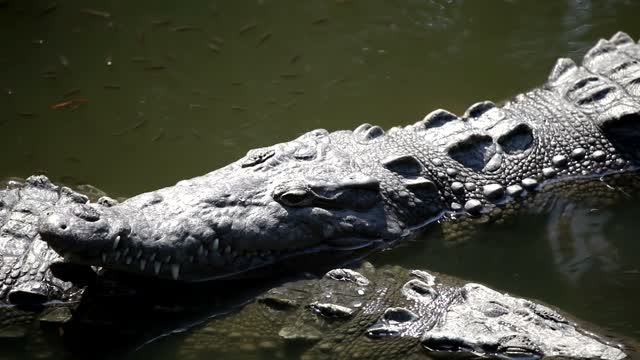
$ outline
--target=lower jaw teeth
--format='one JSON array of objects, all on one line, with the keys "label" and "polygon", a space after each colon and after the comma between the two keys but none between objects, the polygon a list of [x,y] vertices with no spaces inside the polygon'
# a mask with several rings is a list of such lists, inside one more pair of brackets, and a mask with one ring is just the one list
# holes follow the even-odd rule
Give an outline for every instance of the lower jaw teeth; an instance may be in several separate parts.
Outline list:
[{"label": "lower jaw teeth", "polygon": [[173,279],[176,280],[177,280],[179,275],[180,269],[180,265],[176,264],[172,264],[174,265],[171,265],[171,274]]}]

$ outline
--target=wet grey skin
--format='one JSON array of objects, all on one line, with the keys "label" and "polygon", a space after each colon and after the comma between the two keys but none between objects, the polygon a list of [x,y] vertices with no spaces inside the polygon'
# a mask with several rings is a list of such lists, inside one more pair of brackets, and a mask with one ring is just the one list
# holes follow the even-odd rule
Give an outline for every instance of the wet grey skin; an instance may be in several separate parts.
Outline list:
[{"label": "wet grey skin", "polygon": [[292,141],[249,151],[244,158],[203,176],[180,182],[174,186],[139,195],[118,204],[77,204],[56,207],[40,224],[40,234],[49,245],[69,261],[163,278],[194,281],[233,276],[304,255],[330,257],[365,248],[380,248],[436,220],[448,221],[450,214],[484,215],[507,204],[531,198],[546,185],[583,177],[594,177],[636,169],[640,158],[640,45],[621,31],[608,40],[600,40],[584,57],[580,66],[569,59],[558,59],[545,85],[517,96],[500,107],[489,101],[475,103],[461,116],[437,109],[413,125],[393,128],[386,132],[378,126],[364,124],[351,131],[314,130]]},{"label": "wet grey skin", "polygon": [[[68,188],[54,185],[45,176],[33,176],[23,181],[15,180],[4,182],[0,188],[0,304],[35,305],[54,300],[74,300],[80,297],[82,289],[67,281],[61,279],[51,270],[64,260],[42,240],[36,228],[41,217],[54,206],[65,206],[69,204],[83,204],[88,202],[88,198]],[[87,267],[77,275],[82,275],[92,271]]]},{"label": "wet grey skin", "polygon": [[[376,269],[366,262],[359,270],[335,269],[328,272],[323,278],[290,282],[269,291],[237,312],[218,319],[214,319],[184,335],[179,342],[177,356],[182,359],[208,358],[212,356],[258,358],[258,354],[269,353],[269,358],[336,359],[418,359],[449,358],[458,354],[475,358],[536,359],[547,357],[578,359],[624,359],[634,351],[596,335],[584,325],[579,324],[547,306],[500,292],[483,285],[420,270],[409,270],[396,266]],[[300,354],[283,354],[290,344],[304,344]]]}]

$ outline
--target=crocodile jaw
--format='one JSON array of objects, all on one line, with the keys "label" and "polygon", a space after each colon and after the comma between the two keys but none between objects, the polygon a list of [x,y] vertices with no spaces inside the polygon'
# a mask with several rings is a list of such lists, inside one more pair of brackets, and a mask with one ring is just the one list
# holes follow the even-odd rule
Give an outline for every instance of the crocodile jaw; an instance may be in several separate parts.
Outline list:
[{"label": "crocodile jaw", "polygon": [[[175,218],[153,219],[144,207],[133,209],[124,203],[110,208],[95,204],[74,205],[57,208],[40,222],[39,231],[43,239],[69,262],[103,267],[114,270],[161,278],[186,281],[200,281],[239,276],[254,270],[286,262],[301,257],[321,256],[341,262],[358,257],[359,253],[371,251],[384,245],[379,231],[369,232],[367,237],[353,231],[353,224],[342,223],[343,229],[334,230],[339,236],[320,231],[314,226],[301,225],[283,226],[287,212],[274,206],[263,225],[271,228],[263,232],[251,213],[256,212],[265,213],[264,207],[225,208],[223,212],[205,211],[208,216],[191,214]],[[323,217],[323,212],[318,210],[313,214],[317,218]]]}]

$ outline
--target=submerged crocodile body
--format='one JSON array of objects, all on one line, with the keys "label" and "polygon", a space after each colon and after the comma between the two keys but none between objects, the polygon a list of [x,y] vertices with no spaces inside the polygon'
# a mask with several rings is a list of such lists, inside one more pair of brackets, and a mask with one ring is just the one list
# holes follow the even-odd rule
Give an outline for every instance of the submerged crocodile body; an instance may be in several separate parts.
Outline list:
[{"label": "submerged crocodile body", "polygon": [[[71,203],[80,204],[87,203],[89,199],[67,187],[60,187],[53,184],[44,176],[33,176],[24,181],[7,181],[5,190],[0,188],[0,303],[25,304],[37,304],[53,300],[73,300],[81,297],[82,290],[69,281],[60,280],[60,276],[64,277],[62,266],[62,257],[52,250],[40,237],[37,231],[37,226],[41,217],[53,207]],[[58,264],[58,277],[52,272]]]},{"label": "submerged crocodile body", "polygon": [[[359,269],[333,269],[320,278],[297,280],[260,286],[250,283],[237,287],[223,286],[179,287],[180,283],[146,281],[143,287],[120,284],[124,294],[116,295],[103,289],[104,283],[97,282],[91,291],[87,290],[79,307],[69,303],[46,303],[40,313],[25,311],[11,307],[0,307],[0,344],[16,346],[15,342],[4,344],[2,337],[22,338],[18,346],[26,347],[33,358],[84,358],[88,356],[112,358],[132,355],[136,358],[156,358],[168,334],[177,347],[175,359],[219,358],[379,359],[425,359],[456,356],[513,359],[565,358],[614,360],[633,356],[636,350],[633,343],[603,334],[542,304],[496,291],[482,285],[439,274],[388,266],[377,269],[365,262]],[[95,348],[105,349],[101,354],[95,354]],[[142,346],[154,342],[159,346]]]},{"label": "submerged crocodile body", "polygon": [[569,182],[578,177],[594,177],[636,169],[640,158],[640,46],[622,32],[607,40],[602,40],[585,55],[581,67],[568,59],[559,59],[544,86],[515,97],[500,108],[488,101],[473,104],[461,117],[444,110],[436,110],[414,125],[385,130],[365,123],[352,131],[314,130],[290,142],[249,151],[245,157],[210,174],[179,182],[174,186],[135,196],[117,205],[85,204],[59,206],[39,226],[44,240],[69,261],[162,278],[195,281],[234,276],[302,258],[354,258],[383,247],[432,222],[493,213],[495,209],[530,199],[548,183]]},{"label": "submerged crocodile body", "polygon": [[546,306],[498,292],[480,284],[466,283],[458,279],[419,270],[413,271],[398,267],[384,267],[377,269],[366,263],[357,271],[342,269],[331,270],[321,279],[294,281],[270,290],[236,313],[212,320],[184,335],[179,344],[178,357],[182,359],[198,359],[218,354],[222,357],[243,355],[252,358],[274,358],[277,353],[283,358],[324,359],[423,359],[457,355],[503,358],[535,359],[543,357],[618,359],[626,357],[620,347],[598,337]]}]

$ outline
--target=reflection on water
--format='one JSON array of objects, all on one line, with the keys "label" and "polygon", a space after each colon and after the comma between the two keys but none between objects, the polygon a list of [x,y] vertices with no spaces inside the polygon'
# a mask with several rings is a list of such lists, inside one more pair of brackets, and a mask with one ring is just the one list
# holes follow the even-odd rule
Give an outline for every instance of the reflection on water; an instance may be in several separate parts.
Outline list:
[{"label": "reflection on water", "polygon": [[[580,280],[587,271],[594,267],[603,272],[610,273],[618,269],[618,260],[617,251],[608,241],[603,232],[606,224],[610,222],[612,214],[608,212],[603,213],[596,209],[577,208],[575,204],[567,204],[556,208],[550,217],[547,234],[551,247],[554,262],[559,272],[568,278],[574,284]],[[573,240],[567,244],[566,238]]]},{"label": "reflection on water", "polygon": [[[91,183],[111,194],[128,196],[201,174],[241,157],[248,149],[287,140],[319,126],[330,130],[353,128],[366,120],[386,127],[414,122],[433,109],[444,108],[461,113],[470,104],[483,99],[502,100],[541,83],[558,56],[580,57],[597,39],[624,30],[636,38],[640,35],[637,15],[640,3],[621,0],[604,2],[571,0],[550,2],[506,1],[485,2],[441,0],[373,1],[348,0],[280,1],[258,0],[226,1],[193,1],[178,5],[172,1],[29,1],[0,0],[0,127],[1,178],[45,172],[53,179],[71,184]],[[441,246],[431,235],[375,257],[376,262],[431,269],[482,282],[498,288],[547,301],[592,322],[628,336],[640,338],[638,244],[635,233],[639,208],[633,198],[595,207],[581,200],[557,200],[541,214],[526,216],[499,226],[488,226],[473,236],[473,240],[456,246]],[[172,358],[171,351],[157,355]]]}]

